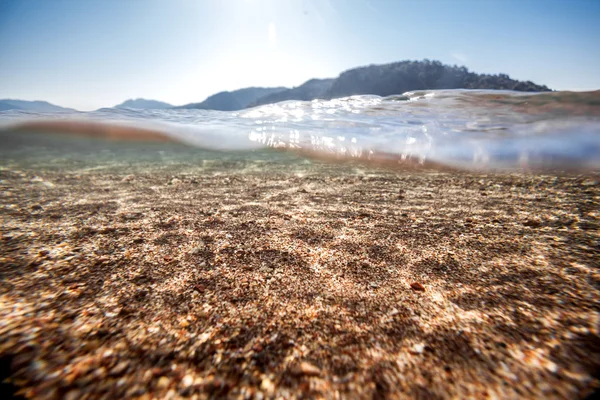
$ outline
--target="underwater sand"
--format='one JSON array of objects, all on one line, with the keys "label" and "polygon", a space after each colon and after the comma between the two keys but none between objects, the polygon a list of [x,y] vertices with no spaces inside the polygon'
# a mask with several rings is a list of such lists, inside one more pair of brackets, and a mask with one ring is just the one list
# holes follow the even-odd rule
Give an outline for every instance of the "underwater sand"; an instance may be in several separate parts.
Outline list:
[{"label": "underwater sand", "polygon": [[26,397],[37,398],[334,398],[582,398],[599,387],[600,347],[600,176],[406,172],[363,169],[360,174],[343,166],[327,166],[326,170],[233,171],[154,168],[111,171],[101,169],[36,171],[8,166],[0,170],[0,354],[5,365],[10,361],[12,381]]}]

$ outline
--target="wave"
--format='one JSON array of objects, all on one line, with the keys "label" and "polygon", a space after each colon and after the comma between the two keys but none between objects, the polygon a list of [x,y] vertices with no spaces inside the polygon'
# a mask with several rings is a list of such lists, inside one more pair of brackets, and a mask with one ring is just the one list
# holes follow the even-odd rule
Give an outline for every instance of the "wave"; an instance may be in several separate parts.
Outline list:
[{"label": "wave", "polygon": [[600,165],[600,92],[551,92],[534,94],[521,92],[474,90],[441,90],[412,92],[386,97],[362,95],[330,100],[289,101],[233,112],[182,109],[168,110],[103,109],[86,113],[80,112],[64,113],[0,112],[0,127],[15,132],[52,132],[114,140],[171,142],[190,144],[200,148],[218,150],[250,150],[269,147],[293,152],[312,157],[343,161],[354,160],[364,163],[407,168],[457,168],[512,169],[535,168],[597,169]]}]

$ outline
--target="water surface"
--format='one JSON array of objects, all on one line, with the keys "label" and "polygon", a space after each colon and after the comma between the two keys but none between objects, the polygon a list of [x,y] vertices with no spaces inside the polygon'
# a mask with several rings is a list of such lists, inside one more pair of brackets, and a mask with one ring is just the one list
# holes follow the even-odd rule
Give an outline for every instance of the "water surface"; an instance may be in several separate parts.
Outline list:
[{"label": "water surface", "polygon": [[[471,169],[548,170],[559,168],[597,170],[600,165],[600,92],[556,92],[535,94],[506,91],[472,90],[443,90],[414,92],[386,97],[363,95],[331,100],[290,101],[233,112],[205,110],[160,110],[102,109],[93,112],[39,113],[19,111],[0,111],[0,126],[10,131],[21,125],[21,131],[44,131],[43,123],[64,121],[106,124],[110,127],[119,126],[122,130],[110,132],[112,138],[143,138],[137,131],[144,130],[163,133],[167,139],[181,144],[177,156],[167,154],[173,143],[137,144],[133,146],[101,144],[97,134],[84,126],[80,130],[91,138],[52,143],[35,135],[21,135],[17,138],[4,137],[3,160],[22,160],[34,150],[36,162],[83,158],[86,162],[114,160],[117,154],[125,159],[150,162],[195,162],[214,159],[252,161],[272,157],[282,157],[281,153],[263,151],[270,148],[285,149],[298,154],[341,160],[371,161],[384,159],[399,164],[432,164]],[[22,123],[42,123],[29,129],[23,129]],[[40,146],[46,149],[40,153]]]}]

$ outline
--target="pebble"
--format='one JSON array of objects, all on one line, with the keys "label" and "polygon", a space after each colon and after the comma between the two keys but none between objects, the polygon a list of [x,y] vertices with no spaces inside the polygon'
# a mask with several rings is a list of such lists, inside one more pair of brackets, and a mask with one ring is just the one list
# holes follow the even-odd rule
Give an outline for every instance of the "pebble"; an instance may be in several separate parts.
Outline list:
[{"label": "pebble", "polygon": [[537,220],[533,219],[530,219],[523,223],[524,226],[533,227],[539,227],[541,224],[541,222]]},{"label": "pebble", "polygon": [[260,388],[269,395],[273,394],[275,390],[275,386],[273,382],[268,378],[264,378],[261,382]]},{"label": "pebble", "polygon": [[159,378],[157,383],[157,387],[163,389],[161,388],[165,388],[169,386],[170,382],[169,378],[163,376]]},{"label": "pebble", "polygon": [[422,354],[424,350],[425,347],[424,344],[420,343],[413,345],[411,352],[414,354]]},{"label": "pebble", "polygon": [[95,369],[93,373],[92,374],[95,378],[102,379],[103,379],[106,377],[107,373],[107,371],[105,367],[101,367],[96,369]]},{"label": "pebble", "polygon": [[185,375],[181,382],[184,387],[189,387],[193,385],[194,381],[193,377],[190,375]]},{"label": "pebble", "polygon": [[306,362],[301,362],[292,372],[296,375],[317,376],[319,376],[321,373],[320,369],[310,363]]},{"label": "pebble", "polygon": [[590,179],[586,179],[580,184],[583,186],[594,186],[598,185],[598,181]]},{"label": "pebble", "polygon": [[410,284],[411,289],[412,289],[416,291],[423,291],[425,290],[424,286],[420,283],[418,282],[414,282]]},{"label": "pebble", "polygon": [[128,362],[124,361],[120,362],[114,367],[110,370],[110,374],[113,375],[118,375],[122,374],[126,370],[128,366]]},{"label": "pebble", "polygon": [[206,287],[204,285],[200,284],[196,284],[194,287],[194,288],[197,292],[202,293],[206,290]]},{"label": "pebble", "polygon": [[76,400],[80,398],[81,398],[81,394],[78,390],[72,389],[64,395],[64,399],[67,400]]},{"label": "pebble", "polygon": [[191,250],[190,253],[191,255],[195,255],[200,253],[204,250],[204,246],[198,246]]}]

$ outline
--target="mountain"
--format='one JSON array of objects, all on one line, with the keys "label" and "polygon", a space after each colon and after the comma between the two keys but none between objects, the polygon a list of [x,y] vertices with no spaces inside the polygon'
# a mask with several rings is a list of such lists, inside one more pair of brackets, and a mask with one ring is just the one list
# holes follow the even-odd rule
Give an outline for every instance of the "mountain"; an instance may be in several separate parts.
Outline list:
[{"label": "mountain", "polygon": [[16,108],[13,106],[4,102],[5,101],[0,100],[0,111],[5,111],[10,110],[19,109],[21,108]]},{"label": "mountain", "polygon": [[312,79],[297,87],[270,94],[260,98],[253,102],[249,106],[255,106],[274,103],[289,100],[302,100],[306,101],[315,99],[316,98],[320,98],[329,90],[335,79]]},{"label": "mountain", "polygon": [[74,111],[73,109],[61,107],[44,101],[30,101],[20,100],[6,99],[2,99],[0,102],[0,111],[15,110],[21,110],[39,112],[57,112]]},{"label": "mountain", "polygon": [[[424,60],[422,61],[403,61],[379,65],[372,65],[350,69],[333,79],[312,79],[295,88],[276,87],[272,88],[252,87],[231,91],[220,92],[208,97],[202,102],[176,107],[164,102],[139,98],[125,101],[113,108],[156,109],[205,109],[227,111],[239,110],[244,108],[290,100],[309,101],[315,99],[328,99],[365,94],[386,96],[418,90],[451,89],[491,89],[536,92],[550,91],[549,87],[531,82],[514,80],[505,74],[478,74],[470,71],[464,66],[449,66],[437,61]],[[23,110],[43,112],[75,111],[43,101],[0,100],[0,111],[9,110]]]},{"label": "mountain", "polygon": [[154,100],[150,100],[141,98],[135,99],[130,99],[114,107],[120,109],[124,108],[139,109],[164,109],[173,108],[173,105],[163,102]]},{"label": "mountain", "polygon": [[549,87],[537,85],[529,81],[525,82],[514,80],[505,74],[492,75],[486,74],[476,74],[463,67],[445,65],[438,61],[423,60],[425,61],[405,61],[379,65],[373,65],[351,69],[342,73],[333,83],[325,94],[325,98],[334,98],[362,94],[372,94],[382,96],[401,94],[407,91],[441,89],[489,89],[527,91],[550,91]]},{"label": "mountain", "polygon": [[220,92],[209,97],[202,102],[189,104],[182,106],[176,108],[195,109],[204,109],[226,111],[231,111],[238,110],[244,108],[241,104],[231,92],[226,91]]},{"label": "mountain", "polygon": [[280,92],[285,90],[288,88],[280,87],[270,88],[254,87],[250,87],[230,92],[226,91],[218,93],[209,97],[200,103],[193,103],[178,107],[176,108],[197,109],[207,109],[225,111],[233,111],[242,109],[247,107],[258,99],[268,95]]},{"label": "mountain", "polygon": [[303,100],[307,101],[319,98],[329,99],[356,95],[367,94],[385,96],[404,93],[409,91],[420,90],[447,89],[492,89],[536,92],[551,91],[547,86],[539,85],[529,81],[524,82],[512,79],[506,74],[489,75],[470,72],[466,67],[462,67],[445,65],[438,61],[422,60],[424,61],[404,61],[380,65],[376,65],[354,68],[344,72],[334,79],[313,79],[308,81],[301,86],[265,96],[250,104],[250,106],[269,104],[287,100]]}]

